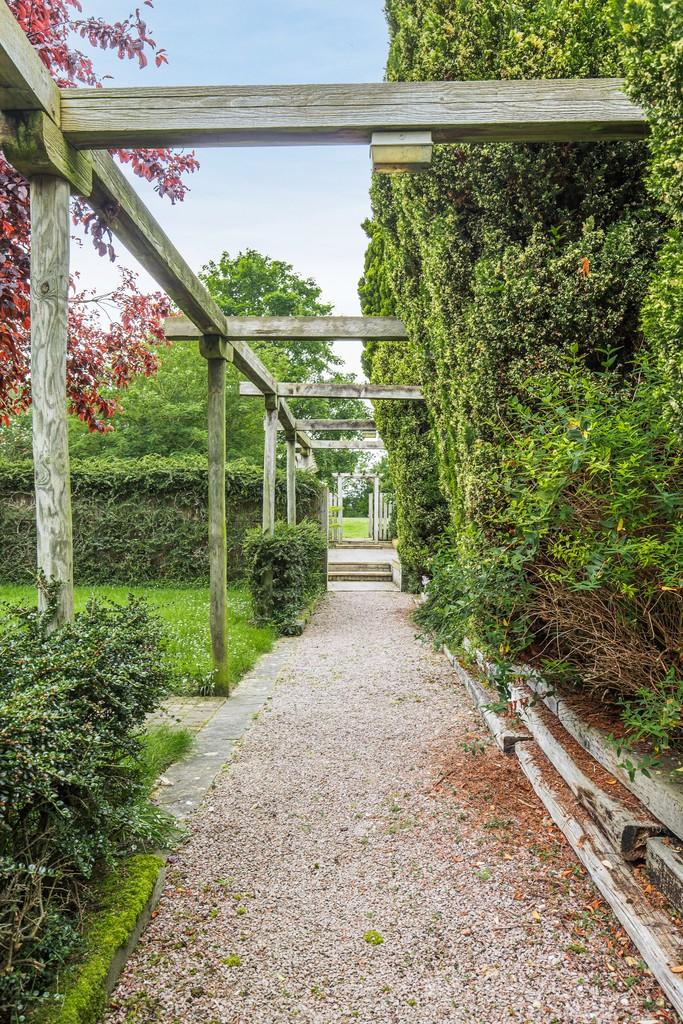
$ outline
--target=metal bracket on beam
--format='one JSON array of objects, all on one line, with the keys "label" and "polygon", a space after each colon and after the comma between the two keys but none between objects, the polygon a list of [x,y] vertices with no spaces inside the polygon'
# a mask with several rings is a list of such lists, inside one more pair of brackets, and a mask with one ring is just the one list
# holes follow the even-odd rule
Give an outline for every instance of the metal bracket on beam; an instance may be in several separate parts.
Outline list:
[{"label": "metal bracket on beam", "polygon": [[424,172],[430,168],[432,161],[433,145],[432,134],[429,130],[422,132],[375,132],[372,136],[370,150],[374,172],[387,174]]}]

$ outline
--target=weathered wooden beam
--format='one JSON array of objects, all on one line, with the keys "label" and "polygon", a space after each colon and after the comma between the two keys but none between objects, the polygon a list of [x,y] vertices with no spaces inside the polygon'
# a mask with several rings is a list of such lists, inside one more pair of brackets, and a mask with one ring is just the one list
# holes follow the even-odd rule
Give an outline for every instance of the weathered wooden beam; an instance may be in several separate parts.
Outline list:
[{"label": "weathered wooden beam", "polygon": [[59,124],[61,114],[60,91],[22,29],[4,2],[0,6],[0,110],[41,110],[47,113],[55,123]]},{"label": "weathered wooden beam", "polygon": [[310,446],[312,450],[386,450],[384,443],[381,439],[351,439],[345,438],[334,440],[319,440],[313,439]]},{"label": "weathered wooden beam", "polygon": [[[277,386],[277,396],[289,398],[354,398],[370,400],[424,400],[421,386],[403,385],[375,385],[359,383],[297,382],[280,382]],[[240,388],[240,395],[246,397],[262,397],[263,392],[250,383],[241,383]]]},{"label": "weathered wooden beam", "polygon": [[[31,180],[31,344],[33,450],[37,536],[37,568],[47,582],[56,581],[60,588],[52,626],[57,626],[73,618],[73,553],[66,389],[70,234],[71,235],[69,182],[56,177],[37,177]],[[48,597],[42,586],[39,590],[39,606],[44,612],[48,605]]]},{"label": "weathered wooden beam", "polygon": [[[511,692],[515,710],[519,718],[528,728],[539,747],[581,804],[626,860],[644,859],[648,838],[664,833],[664,827],[649,816],[643,810],[622,802],[617,795],[608,793],[599,783],[601,775],[599,765],[595,764],[597,771],[593,780],[583,771],[568,748],[573,741],[557,722],[555,732],[550,725],[551,713],[540,701],[537,707],[533,705],[530,692],[526,687],[514,686]],[[565,733],[564,740],[558,738],[557,730]]]},{"label": "weathered wooden beam", "polygon": [[225,337],[227,333],[225,317],[203,284],[196,276],[110,156],[105,153],[95,153],[93,157],[93,192],[89,201],[94,210],[103,216],[106,223],[176,304],[189,316],[199,331],[195,340],[204,334],[215,334]]},{"label": "weathered wooden beam", "polygon": [[369,431],[376,430],[376,421],[373,419],[344,420],[322,419],[302,419],[296,421],[297,430],[318,431],[344,431],[348,430]]},{"label": "weathered wooden beam", "polygon": [[673,928],[669,913],[652,902],[644,892],[628,864],[611,849],[608,841],[590,819],[571,803],[571,793],[563,786],[559,776],[549,776],[547,765],[533,743],[517,744],[515,751],[524,772],[555,823],[562,831],[594,884],[598,889],[633,942],[679,1016],[683,1016],[683,981],[677,969],[683,960],[683,947],[677,930]]},{"label": "weathered wooden beam", "polygon": [[79,148],[182,146],[368,144],[376,131],[431,131],[435,143],[571,141],[641,138],[647,133],[644,113],[623,94],[621,79],[568,79],[447,82],[392,82],[342,85],[144,87],[65,90],[62,95],[62,125],[69,140]]},{"label": "weathered wooden beam", "polygon": [[287,523],[291,525],[296,525],[296,435],[288,435],[286,439],[286,453],[287,499]]},{"label": "weathered wooden beam", "polygon": [[[257,317],[243,316],[239,317],[226,317],[228,338],[271,340],[289,339],[300,340],[370,340],[399,341],[408,339],[407,331],[401,321],[386,317]],[[199,335],[198,329],[185,316],[171,316],[164,323],[166,338],[175,341],[185,341],[196,340]]]},{"label": "weathered wooden beam", "polygon": [[88,154],[76,150],[67,143],[61,131],[48,115],[40,110],[5,118],[2,146],[5,157],[21,174],[28,178],[39,175],[55,175],[66,179],[77,194],[86,197],[91,194],[93,185],[92,162]]},{"label": "weathered wooden beam", "polygon": [[208,529],[210,588],[210,629],[214,678],[214,689],[217,694],[227,694],[229,689],[227,626],[227,555],[226,502],[226,373],[225,342],[217,336],[205,336],[200,343],[200,352],[207,359],[208,381]]},{"label": "weathered wooden beam", "polygon": [[275,521],[276,462],[277,425],[278,419],[277,399],[272,396],[266,396],[264,422],[264,457],[262,525],[264,533],[272,535],[274,531]]}]

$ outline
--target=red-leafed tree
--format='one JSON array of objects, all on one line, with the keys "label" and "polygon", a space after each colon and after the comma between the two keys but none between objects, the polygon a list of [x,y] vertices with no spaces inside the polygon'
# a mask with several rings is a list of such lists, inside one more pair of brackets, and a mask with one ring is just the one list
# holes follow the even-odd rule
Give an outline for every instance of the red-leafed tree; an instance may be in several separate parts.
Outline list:
[{"label": "red-leafed tree", "polygon": [[[152,345],[163,340],[162,320],[168,311],[168,302],[161,293],[141,294],[135,274],[122,269],[120,285],[105,297],[79,290],[77,280],[72,279],[69,321],[68,390],[70,409],[94,430],[107,431],[117,403],[109,397],[113,388],[124,388],[136,373],[152,374],[158,365]],[[84,17],[79,0],[6,0],[7,4],[59,87],[98,86],[102,83],[91,58],[73,43],[79,37],[93,48],[115,51],[120,59],[135,60],[142,69],[151,58],[158,67],[167,61],[166,53],[156,45],[138,8],[126,20],[109,23],[102,18]],[[0,156],[0,424],[7,424],[11,416],[26,410],[30,403],[30,199],[28,183]],[[183,199],[188,188],[183,178],[199,166],[194,154],[162,149],[115,151],[115,155],[139,176],[154,183],[156,191],[174,203]],[[117,258],[108,226],[81,201],[75,200],[72,206],[74,224],[81,224],[102,257]],[[109,318],[100,315],[105,306]]]}]

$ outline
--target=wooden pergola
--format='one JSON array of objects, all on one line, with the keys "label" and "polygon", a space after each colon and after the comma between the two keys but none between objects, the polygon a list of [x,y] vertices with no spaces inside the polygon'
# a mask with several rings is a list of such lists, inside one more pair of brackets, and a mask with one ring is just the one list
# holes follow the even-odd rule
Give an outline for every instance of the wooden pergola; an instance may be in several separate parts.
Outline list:
[{"label": "wooden pergola", "polygon": [[38,570],[62,584],[56,623],[73,616],[73,565],[66,392],[67,322],[71,192],[84,198],[184,314],[167,321],[167,337],[197,341],[208,366],[209,547],[211,582],[211,633],[217,681],[224,686],[227,672],[226,619],[227,557],[225,502],[225,365],[231,361],[247,380],[240,393],[262,397],[265,405],[264,528],[271,529],[274,521],[274,465],[278,425],[285,430],[288,459],[288,518],[296,516],[294,478],[297,442],[307,459],[317,444],[306,431],[331,429],[296,419],[286,400],[299,397],[355,397],[376,400],[423,400],[420,387],[277,382],[248,344],[251,338],[352,338],[406,341],[406,330],[398,320],[383,318],[227,318],[110,157],[106,149],[163,146],[256,146],[353,144],[392,149],[397,140],[442,143],[573,141],[643,138],[647,131],[644,113],[625,96],[620,79],[541,81],[428,82],[282,86],[229,86],[59,90],[5,4],[0,2],[0,144],[8,161],[31,182],[31,349]]}]

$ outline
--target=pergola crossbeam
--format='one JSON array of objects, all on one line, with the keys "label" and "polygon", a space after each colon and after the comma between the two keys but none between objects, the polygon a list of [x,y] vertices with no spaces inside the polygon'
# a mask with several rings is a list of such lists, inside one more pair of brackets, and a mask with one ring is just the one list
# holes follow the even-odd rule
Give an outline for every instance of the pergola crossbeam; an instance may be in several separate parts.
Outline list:
[{"label": "pergola crossbeam", "polygon": [[141,87],[64,90],[61,105],[62,126],[69,141],[78,148],[98,149],[167,146],[248,146],[354,144],[368,145],[375,132],[431,132],[435,143],[574,141],[641,138],[647,133],[644,112],[624,95],[621,78],[595,79],[527,80],[292,85]]},{"label": "pergola crossbeam", "polygon": [[310,447],[314,450],[386,450],[384,443],[381,439],[339,439],[337,440],[313,440]]},{"label": "pergola crossbeam", "polygon": [[43,110],[59,126],[61,115],[61,92],[6,4],[0,3],[0,109],[4,111],[23,110]]},{"label": "pergola crossbeam", "polygon": [[[420,401],[424,400],[422,387],[414,385],[377,385],[356,383],[307,382],[279,382],[277,386],[278,396],[288,398],[325,398],[329,399],[344,398],[352,398],[364,400],[409,400]],[[262,397],[262,392],[251,383],[241,383],[240,388],[240,395],[244,397]]]},{"label": "pergola crossbeam", "polygon": [[[252,340],[364,340],[405,341],[408,337],[406,329],[400,320],[387,317],[296,317],[242,316],[238,317],[226,317],[227,336],[231,341],[235,339]],[[167,318],[164,327],[167,339],[174,341],[193,341],[198,337],[198,329],[186,316],[175,316]]]},{"label": "pergola crossbeam", "polygon": [[296,421],[297,430],[304,430],[316,432],[337,431],[376,431],[376,421],[373,419],[343,419],[339,420],[329,419],[302,419]]}]

